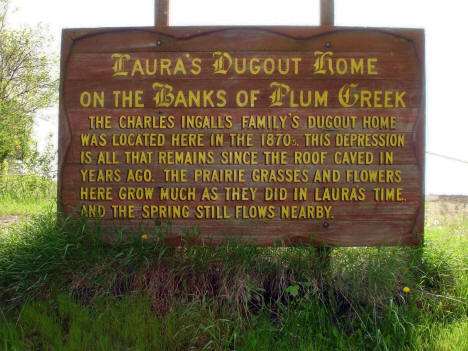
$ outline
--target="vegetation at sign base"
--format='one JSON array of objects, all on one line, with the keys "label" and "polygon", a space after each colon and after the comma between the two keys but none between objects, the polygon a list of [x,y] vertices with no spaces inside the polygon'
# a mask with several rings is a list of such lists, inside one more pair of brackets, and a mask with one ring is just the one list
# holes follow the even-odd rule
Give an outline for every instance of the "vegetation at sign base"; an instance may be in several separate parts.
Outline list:
[{"label": "vegetation at sign base", "polygon": [[57,226],[52,212],[21,225],[2,228],[0,236],[0,302],[2,310],[0,317],[0,349],[11,350],[61,349],[66,350],[380,350],[467,350],[468,319],[467,220],[459,219],[428,225],[425,246],[421,248],[334,248],[328,265],[321,259],[314,248],[256,248],[229,242],[225,246],[170,248],[162,242],[163,232],[121,233],[121,239],[111,243],[104,241],[102,229],[85,221],[68,221],[68,226]]}]

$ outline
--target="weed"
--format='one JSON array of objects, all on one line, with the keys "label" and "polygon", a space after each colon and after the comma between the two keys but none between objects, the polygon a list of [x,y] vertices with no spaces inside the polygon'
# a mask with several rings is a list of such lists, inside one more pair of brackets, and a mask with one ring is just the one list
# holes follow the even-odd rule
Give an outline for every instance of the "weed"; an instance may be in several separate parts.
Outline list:
[{"label": "weed", "polygon": [[185,245],[179,248],[167,247],[162,232],[121,233],[114,242],[106,241],[103,229],[84,220],[64,220],[58,226],[54,213],[35,218],[29,223],[4,229],[0,235],[0,303],[4,325],[0,330],[4,349],[40,348],[69,349],[115,350],[124,349],[180,350],[333,350],[465,350],[468,317],[467,222],[463,218],[427,226],[425,245],[420,247],[354,248],[337,248],[328,253],[328,263],[321,253],[312,247],[264,248],[244,245],[235,241],[227,241],[223,246],[211,247]]}]

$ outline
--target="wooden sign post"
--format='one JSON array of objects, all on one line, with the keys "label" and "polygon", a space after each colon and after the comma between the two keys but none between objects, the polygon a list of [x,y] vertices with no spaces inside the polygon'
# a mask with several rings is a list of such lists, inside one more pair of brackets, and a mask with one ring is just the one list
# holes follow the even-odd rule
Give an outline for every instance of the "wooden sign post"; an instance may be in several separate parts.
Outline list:
[{"label": "wooden sign post", "polygon": [[169,24],[169,0],[155,0],[155,26],[168,26]]},{"label": "wooden sign post", "polygon": [[423,31],[417,30],[304,27],[157,28],[65,30],[63,39],[60,130],[60,164],[59,195],[61,211],[67,215],[97,217],[106,226],[125,227],[150,226],[171,223],[170,235],[177,236],[193,227],[200,230],[202,240],[218,243],[233,235],[265,246],[282,239],[292,243],[311,240],[332,245],[418,244],[423,231],[424,125]]},{"label": "wooden sign post", "polygon": [[334,0],[320,0],[320,25],[324,26],[329,25],[331,26],[334,25]]}]

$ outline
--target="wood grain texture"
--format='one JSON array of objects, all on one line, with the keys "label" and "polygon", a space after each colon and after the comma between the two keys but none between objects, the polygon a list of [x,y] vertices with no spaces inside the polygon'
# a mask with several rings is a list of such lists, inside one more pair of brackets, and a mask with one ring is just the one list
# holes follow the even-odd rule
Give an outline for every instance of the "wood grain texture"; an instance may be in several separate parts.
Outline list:
[{"label": "wood grain texture", "polygon": [[[154,96],[157,90],[152,87],[154,83],[168,84],[172,87],[174,95],[181,91],[185,96],[189,108],[188,97],[189,91],[200,91],[201,96],[204,91],[212,91],[211,100],[201,101],[202,107],[211,108],[227,107],[236,108],[236,93],[240,90],[259,90],[260,92],[255,106],[259,108],[271,108],[271,101],[270,97],[274,90],[269,84],[276,82],[280,82],[290,87],[294,87],[295,94],[292,103],[299,104],[300,90],[305,91],[304,98],[305,103],[310,102],[306,91],[312,91],[310,108],[319,107],[327,107],[336,108],[340,107],[338,96],[340,88],[347,84],[355,83],[355,80],[327,80],[323,82],[316,80],[258,80],[250,80],[246,81],[230,79],[223,80],[217,79],[201,79],[194,83],[190,80],[178,80],[170,81],[156,78],[154,81],[142,80],[112,81],[108,80],[104,81],[67,81],[67,92],[64,103],[70,108],[80,108],[80,94],[85,91],[93,91],[104,92],[104,108],[113,108],[115,104],[115,97],[112,92],[122,90],[123,85],[127,90],[143,90],[142,103],[147,108],[157,108],[162,107],[154,103]],[[414,108],[420,106],[421,86],[418,82],[401,80],[396,81],[388,80],[377,81],[373,80],[357,81],[358,86],[351,93],[358,93],[363,90],[370,91],[376,90],[393,92],[393,98],[396,92],[406,92],[403,98],[404,103],[406,107]],[[315,105],[315,94],[316,90],[322,95],[324,91],[328,91],[327,106]],[[216,97],[216,91],[225,91],[226,102],[224,106],[219,106],[223,101]],[[290,94],[283,98],[283,107],[289,107],[291,102]],[[366,101],[360,106],[360,100],[356,103],[356,107],[368,107]],[[175,106],[175,101],[171,107],[184,107],[181,101]],[[390,100],[393,105],[395,105],[394,100]]]},{"label": "wood grain texture", "polygon": [[[112,228],[144,228],[147,232],[171,222],[166,238],[171,245],[181,245],[183,233],[197,228],[200,243],[219,244],[227,237],[239,237],[246,241],[260,245],[271,245],[281,240],[289,246],[304,242],[315,245],[359,246],[420,244],[423,239],[424,202],[425,85],[424,74],[424,34],[422,30],[324,27],[160,27],[148,28],[71,29],[63,31],[61,70],[59,136],[59,208],[66,215],[79,216],[82,207],[103,206],[106,212],[101,220],[112,238]],[[215,91],[199,106],[181,101],[161,107],[155,99],[158,88],[155,83],[169,85],[173,92],[186,97],[190,91]],[[337,146],[337,140],[345,135],[349,138],[360,135],[399,136],[404,139],[404,146]],[[111,143],[114,137],[151,134],[164,138],[164,143],[153,146],[116,146]],[[247,62],[246,71],[235,72],[232,64],[225,74],[215,74],[215,52],[227,53],[231,59]],[[243,181],[204,181],[195,177],[196,172],[221,172],[227,170],[246,173]],[[343,107],[340,89],[350,84],[356,84],[349,92],[360,97],[361,91],[380,92],[369,100],[360,100],[349,107]],[[300,91],[327,92],[326,105],[296,106]],[[310,116],[344,119],[353,117],[354,127],[336,125],[310,126]],[[155,213],[148,217],[148,209],[180,208],[188,205],[189,218],[173,218]],[[192,189],[196,194],[193,199],[161,199],[161,189]],[[138,106],[122,106],[114,92],[142,91]],[[247,153],[247,161],[255,154],[255,164],[224,164],[222,153]],[[119,199],[121,189],[126,194],[128,189],[151,188],[152,197],[140,200]],[[296,97],[284,96],[280,106],[272,106],[275,88],[271,83],[287,85]],[[294,154],[328,153],[323,161],[310,164],[294,163]],[[200,133],[203,145],[180,145],[172,143],[172,137]],[[374,116],[381,121],[394,116],[394,127],[364,127],[365,116]],[[239,106],[237,95],[241,91],[259,90],[253,106]],[[245,199],[229,199],[226,188],[255,189],[255,196],[244,195]],[[258,180],[254,172],[297,174],[296,182],[276,177]],[[276,122],[267,126],[253,127],[246,124],[250,116],[268,116]],[[284,136],[295,142],[270,146],[261,143],[268,134]],[[339,164],[343,154],[371,158],[370,164]],[[133,218],[114,218],[112,206],[133,207]],[[107,189],[110,200],[89,200],[82,192]],[[266,164],[265,152],[283,153],[287,164]],[[125,179],[136,170],[151,171],[151,179],[144,182]],[[87,178],[82,172],[115,174],[118,169],[120,180]],[[144,128],[124,127],[128,117],[150,120]],[[294,57],[299,64],[297,73],[292,68],[294,64],[291,60],[288,72],[279,72],[278,63]],[[266,192],[280,189],[288,194],[284,200],[265,200]],[[83,103],[83,92],[102,94],[94,107]],[[102,134],[106,144],[84,145],[83,137]],[[128,152],[139,158],[142,153],[151,154],[151,162],[127,163]],[[317,173],[336,171],[340,176],[333,181],[313,179]],[[186,180],[169,181],[164,171],[186,172]],[[250,135],[250,144],[231,143],[231,134]],[[105,129],[93,128],[90,118],[107,118],[108,125]],[[308,140],[311,134],[329,138],[329,143],[311,145]],[[204,122],[197,126],[183,125],[185,116],[197,116]],[[200,198],[205,189],[218,188],[216,199],[208,200]],[[294,188],[307,189],[307,200],[293,199]],[[392,153],[393,161],[386,165],[378,164],[382,152]],[[325,72],[317,74],[318,56],[326,52],[330,53],[321,67]],[[211,134],[220,134],[224,146],[210,146]],[[345,192],[338,200],[320,198],[326,192]],[[387,201],[378,201],[374,188],[389,192]],[[128,55],[116,72],[117,61],[112,54]],[[352,58],[363,64],[363,68],[350,72]],[[364,199],[347,198],[352,191],[364,192]],[[258,209],[270,207],[271,218],[263,218]],[[198,163],[196,157],[210,152],[210,161]],[[178,153],[179,161],[167,164],[172,152]],[[386,91],[389,97],[388,107],[384,107],[382,96]],[[249,72],[248,61],[254,61],[255,73]],[[189,154],[192,161],[181,161],[182,153]],[[360,173],[365,177],[373,174],[374,180],[362,180]],[[194,218],[205,209],[207,214],[201,219]],[[216,98],[216,91],[225,91],[222,98]],[[88,153],[89,162],[83,162],[83,153]],[[279,115],[286,119],[278,128]],[[112,162],[99,164],[98,157]],[[298,117],[293,128],[292,116]],[[196,74],[190,73],[190,68],[198,70]],[[394,97],[400,93],[400,104]],[[194,58],[200,59],[193,67]]]},{"label": "wood grain texture", "polygon": [[[323,80],[332,77],[338,79],[349,78],[356,79],[356,77],[350,74],[351,66],[351,59],[362,60],[364,64],[368,58],[374,58],[378,60],[378,75],[367,75],[367,67],[358,75],[358,79],[394,79],[419,80],[420,73],[416,58],[412,55],[397,54],[390,52],[336,51],[332,48],[323,51],[333,51],[333,58],[340,61],[339,68],[343,71],[338,72],[335,63],[332,75],[316,74],[313,67],[316,57],[315,52],[319,50],[288,52],[289,57],[300,60],[302,68],[300,74],[295,74],[293,61],[284,59],[282,51],[262,52],[251,52],[229,53],[232,63],[228,72],[218,78],[254,79],[310,79]],[[124,77],[118,77],[118,79],[149,79],[153,80],[158,79],[167,80],[206,79],[213,78],[214,64],[213,51],[207,52],[188,51],[184,52],[183,61],[188,67],[186,74],[181,70],[174,74],[174,66],[180,56],[179,52],[165,51],[159,52],[143,52],[131,53],[130,58],[125,62],[128,76]],[[113,75],[108,72],[113,63],[112,53],[79,53],[72,56],[68,65],[67,80],[111,80]],[[189,74],[190,63],[193,58],[201,59],[202,72],[195,74]],[[249,73],[249,67],[263,67],[267,58],[267,73],[262,70],[255,74]],[[171,69],[161,69],[161,61],[172,62]],[[142,64],[142,70],[134,66],[138,60]],[[81,68],[86,67],[86,72]],[[277,71],[280,66],[281,72]],[[272,70],[271,74],[268,69]]]}]

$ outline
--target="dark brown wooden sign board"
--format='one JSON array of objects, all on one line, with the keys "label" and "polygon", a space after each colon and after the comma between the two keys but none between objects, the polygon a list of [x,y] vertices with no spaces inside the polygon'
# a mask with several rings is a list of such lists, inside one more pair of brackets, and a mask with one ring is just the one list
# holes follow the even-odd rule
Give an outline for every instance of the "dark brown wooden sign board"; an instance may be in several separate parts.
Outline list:
[{"label": "dark brown wooden sign board", "polygon": [[155,27],[151,28],[64,29],[62,43],[59,142],[59,209],[64,215],[97,219],[107,228],[143,227],[150,229],[168,224],[168,242],[177,245],[182,234],[195,228],[200,234],[199,241],[217,244],[228,238],[237,238],[260,245],[308,243],[341,246],[408,245],[422,243],[424,227],[424,148],[425,138],[424,31],[417,29],[382,29],[327,27]]}]

